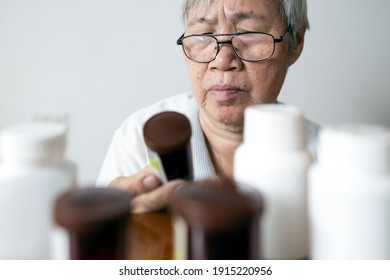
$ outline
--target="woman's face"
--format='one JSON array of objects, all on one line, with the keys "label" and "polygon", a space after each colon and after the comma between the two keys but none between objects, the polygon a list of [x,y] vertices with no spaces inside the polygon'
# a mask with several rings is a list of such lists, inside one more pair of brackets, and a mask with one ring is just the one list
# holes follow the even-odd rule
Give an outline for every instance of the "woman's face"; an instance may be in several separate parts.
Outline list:
[{"label": "woman's face", "polygon": [[[272,57],[266,60],[258,62],[251,62],[243,61],[236,56],[230,44],[221,44],[219,52],[215,60],[208,63],[199,63],[186,59],[192,84],[193,93],[200,107],[201,114],[212,121],[227,125],[242,126],[243,122],[243,116],[245,108],[252,104],[271,103],[275,102],[281,89],[289,66],[294,63],[300,54],[299,44],[303,45],[304,29],[301,42],[297,41],[298,51],[289,51],[289,34],[281,43],[277,43]],[[213,0],[207,9],[193,7],[189,13],[185,35],[209,33],[221,34],[248,31],[259,31],[269,33],[278,39],[286,30],[287,26],[281,15],[278,1],[254,0]],[[218,37],[218,40],[229,40],[231,36]]]}]

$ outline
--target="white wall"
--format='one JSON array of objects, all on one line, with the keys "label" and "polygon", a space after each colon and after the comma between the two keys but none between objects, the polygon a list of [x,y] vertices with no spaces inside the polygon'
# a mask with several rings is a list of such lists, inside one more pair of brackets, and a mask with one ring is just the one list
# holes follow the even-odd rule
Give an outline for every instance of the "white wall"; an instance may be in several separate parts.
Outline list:
[{"label": "white wall", "polygon": [[[183,31],[179,9],[180,0],[160,0],[140,1],[118,0],[0,0],[0,128],[8,124],[28,121],[33,113],[51,110],[68,112],[70,119],[68,157],[78,163],[80,183],[87,184],[94,182],[114,130],[131,112],[149,103],[190,88],[182,53],[175,41]],[[301,107],[307,116],[321,124],[339,121],[365,121],[390,125],[389,96],[387,87],[390,43],[389,18],[390,2],[384,0],[364,1],[308,0],[311,29],[307,34],[305,50],[300,60],[291,68],[281,95],[281,100]]]},{"label": "white wall", "polygon": [[390,73],[389,69],[390,61],[390,31],[389,27],[390,19],[390,1],[386,0],[358,1],[350,0],[308,0],[311,28],[306,37],[305,49],[300,59],[290,70],[281,97],[284,101],[301,107],[308,116],[321,124],[332,122],[366,122],[377,123],[390,126]]},{"label": "white wall", "polygon": [[69,113],[69,133],[68,157],[77,162],[79,169],[79,177],[82,184],[94,183],[114,130],[128,114],[145,105],[169,95],[189,89],[187,76],[181,50],[176,44],[176,40],[183,31],[180,13],[180,0],[159,1],[97,0],[0,0],[0,128],[7,124],[28,121],[34,112],[63,111]]}]

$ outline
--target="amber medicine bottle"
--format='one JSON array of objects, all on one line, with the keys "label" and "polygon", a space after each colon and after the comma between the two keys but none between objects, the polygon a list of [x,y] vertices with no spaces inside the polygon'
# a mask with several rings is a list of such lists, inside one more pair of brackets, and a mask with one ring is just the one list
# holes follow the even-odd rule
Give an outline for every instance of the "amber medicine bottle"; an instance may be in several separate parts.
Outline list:
[{"label": "amber medicine bottle", "polygon": [[67,192],[61,195],[56,201],[54,214],[57,224],[61,226],[67,230],[70,242],[70,259],[87,260],[117,260],[126,259],[126,230],[130,216],[130,195],[122,191],[108,188],[84,188]]},{"label": "amber medicine bottle", "polygon": [[175,259],[210,260],[259,259],[259,236],[258,232],[259,228],[259,220],[262,209],[262,200],[260,194],[254,190],[247,189],[247,190],[238,189],[231,181],[221,180],[209,180],[211,181],[195,182],[186,184],[175,192],[173,201],[175,222]]},{"label": "amber medicine bottle", "polygon": [[143,129],[144,140],[148,149],[149,162],[162,183],[166,182],[170,180],[179,178],[191,180],[193,177],[193,172],[191,146],[190,140],[192,132],[190,123],[186,116],[177,112],[167,111],[155,115],[146,122]]}]

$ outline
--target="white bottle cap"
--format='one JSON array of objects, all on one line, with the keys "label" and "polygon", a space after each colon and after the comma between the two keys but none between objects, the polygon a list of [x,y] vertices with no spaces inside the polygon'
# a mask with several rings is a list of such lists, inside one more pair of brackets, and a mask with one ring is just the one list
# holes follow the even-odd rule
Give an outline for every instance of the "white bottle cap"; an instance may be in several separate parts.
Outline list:
[{"label": "white bottle cap", "polygon": [[56,164],[62,161],[64,154],[66,143],[66,128],[64,124],[58,123],[37,122],[33,123],[30,123],[14,125],[6,127],[0,132],[0,154],[3,163],[27,163],[50,164]]},{"label": "white bottle cap", "polygon": [[304,118],[299,109],[295,107],[281,104],[262,104],[248,107],[245,111],[244,130],[244,143],[257,148],[255,149],[274,150],[298,150],[305,149],[305,141]]},{"label": "white bottle cap", "polygon": [[327,168],[342,168],[342,170],[349,170],[354,172],[359,171],[370,171],[382,173],[386,173],[390,172],[390,129],[385,127],[371,124],[339,124],[335,125],[329,125],[323,128],[319,133],[318,148],[318,163]]}]

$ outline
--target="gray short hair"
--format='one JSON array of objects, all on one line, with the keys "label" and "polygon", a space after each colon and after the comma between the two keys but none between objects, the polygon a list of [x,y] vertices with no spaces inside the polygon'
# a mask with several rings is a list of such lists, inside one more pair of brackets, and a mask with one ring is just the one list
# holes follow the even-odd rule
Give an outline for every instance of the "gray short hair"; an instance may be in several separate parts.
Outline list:
[{"label": "gray short hair", "polygon": [[[290,49],[295,45],[295,39],[297,31],[302,27],[308,29],[309,27],[309,23],[307,15],[307,4],[306,0],[274,0],[278,1],[281,8],[282,16],[285,20],[287,24],[291,26]],[[201,7],[206,7],[210,4],[212,0],[183,0],[182,4],[183,18],[185,24],[186,24],[188,15],[190,9],[196,5],[201,5]]]}]

